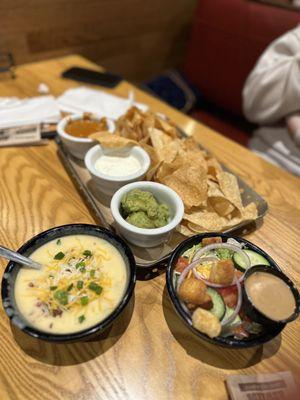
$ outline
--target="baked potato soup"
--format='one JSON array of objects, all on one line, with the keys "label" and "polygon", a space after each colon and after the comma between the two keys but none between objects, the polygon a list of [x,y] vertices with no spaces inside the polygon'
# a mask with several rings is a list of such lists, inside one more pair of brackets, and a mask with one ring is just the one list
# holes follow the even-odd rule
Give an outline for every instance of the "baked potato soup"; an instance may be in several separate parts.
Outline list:
[{"label": "baked potato soup", "polygon": [[121,301],[127,286],[128,279],[126,266],[122,256],[116,248],[106,240],[91,235],[69,235],[51,241],[43,245],[32,253],[30,257],[43,265],[42,270],[36,270],[25,268],[20,269],[15,282],[15,297],[18,309],[29,324],[40,330],[57,334],[64,334],[77,332],[95,325],[111,314]]}]

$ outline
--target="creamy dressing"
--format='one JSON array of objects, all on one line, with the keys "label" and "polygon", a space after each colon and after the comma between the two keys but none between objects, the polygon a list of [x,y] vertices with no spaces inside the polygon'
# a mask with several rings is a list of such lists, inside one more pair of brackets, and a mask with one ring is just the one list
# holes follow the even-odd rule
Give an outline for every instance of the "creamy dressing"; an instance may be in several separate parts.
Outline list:
[{"label": "creamy dressing", "polygon": [[[39,270],[24,268],[20,269],[15,282],[15,297],[18,309],[29,324],[43,331],[59,334],[73,333],[90,327],[100,322],[113,312],[122,299],[127,286],[128,279],[126,265],[119,251],[106,240],[87,235],[70,235],[53,240],[39,248],[30,255],[32,259],[43,264],[43,268]],[[68,293],[68,305],[62,305],[53,301],[53,294],[61,288]],[[86,266],[78,268],[78,260],[76,254],[84,254],[88,250],[88,256],[82,256],[80,266],[84,262]],[[54,259],[59,254],[64,254],[67,261]],[[89,298],[88,304],[82,305],[81,297]],[[83,282],[84,284],[80,291],[77,287],[77,282]],[[97,282],[101,284],[101,293],[97,292]],[[92,291],[88,286],[92,282],[95,286]],[[53,311],[53,303],[54,309],[58,308],[59,313]],[[77,299],[78,304],[74,303]]]},{"label": "creamy dressing", "polygon": [[287,319],[293,314],[296,305],[294,296],[289,287],[283,280],[273,274],[262,272],[255,272],[246,279],[245,285],[246,291],[253,305],[267,317],[275,321],[279,321]]},{"label": "creamy dressing", "polygon": [[111,156],[103,155],[97,159],[95,163],[95,169],[100,172],[107,175],[115,177],[116,176],[125,176],[133,174],[137,172],[141,169],[141,165],[138,159],[132,155],[124,156]]}]

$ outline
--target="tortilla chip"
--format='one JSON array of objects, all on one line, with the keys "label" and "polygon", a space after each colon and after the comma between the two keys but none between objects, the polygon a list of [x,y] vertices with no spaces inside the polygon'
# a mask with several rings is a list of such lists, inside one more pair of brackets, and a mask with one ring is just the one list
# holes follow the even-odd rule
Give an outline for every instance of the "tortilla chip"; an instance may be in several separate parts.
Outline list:
[{"label": "tortilla chip", "polygon": [[217,183],[216,183],[212,181],[208,180],[208,193],[209,203],[216,212],[221,216],[226,216],[233,212],[235,208],[233,204],[227,199],[226,199],[224,195],[221,191]]},{"label": "tortilla chip", "polygon": [[155,117],[155,126],[156,128],[161,130],[164,132],[173,139],[178,138],[178,136],[176,128],[169,120],[165,120],[156,114]]},{"label": "tortilla chip", "polygon": [[152,128],[149,133],[151,140],[152,146],[153,146],[155,150],[160,150],[171,143],[172,143],[172,138],[171,138],[166,134],[162,131],[155,128]]},{"label": "tortilla chip", "polygon": [[151,180],[154,178],[157,171],[162,163],[162,161],[156,164],[153,164],[153,165],[148,171],[146,175],[146,179],[150,181]]},{"label": "tortilla chip", "polygon": [[225,198],[225,196],[221,191],[219,186],[218,183],[214,182],[215,181],[208,180],[208,197],[221,197]]},{"label": "tortilla chip", "polygon": [[157,165],[159,164],[159,160],[157,156],[156,151],[150,145],[141,143],[141,147],[147,152],[151,160],[151,164],[150,168],[152,168]]},{"label": "tortilla chip", "polygon": [[190,214],[185,214],[183,219],[188,221],[188,228],[196,232],[212,232],[223,231],[229,228],[238,224],[242,221],[241,217],[238,217],[230,219],[220,216],[216,213],[201,211],[201,212]]},{"label": "tortilla chip", "polygon": [[207,199],[207,180],[206,173],[205,169],[198,166],[191,165],[185,164],[170,175],[165,177],[160,181],[170,187],[178,193],[187,209],[192,207],[201,205],[206,203]]},{"label": "tortilla chip", "polygon": [[186,152],[193,152],[202,153],[200,154],[204,157],[206,153],[205,151],[200,148],[198,144],[193,137],[190,137],[182,139],[182,149]]},{"label": "tortilla chip", "polygon": [[103,148],[107,148],[111,149],[116,148],[120,148],[137,145],[137,142],[133,141],[133,140],[118,136],[109,132],[96,132],[89,136],[90,138],[98,141]]},{"label": "tortilla chip", "polygon": [[140,141],[139,139],[139,144],[149,144],[150,146],[150,135],[148,135],[144,136]]},{"label": "tortilla chip", "polygon": [[242,215],[243,213],[243,219],[246,220],[252,220],[256,219],[258,215],[258,211],[255,203],[251,202],[253,203],[248,204],[243,210]]},{"label": "tortilla chip", "polygon": [[204,211],[201,211],[197,212],[192,213],[194,214],[189,214],[185,213],[183,218],[188,221],[188,227],[195,231],[199,231],[196,229],[203,229],[209,231],[220,231],[226,225],[227,221],[225,218],[219,216],[217,213]]},{"label": "tortilla chip", "polygon": [[219,172],[217,175],[217,179],[221,190],[226,198],[239,210],[242,210],[243,207],[240,193],[238,184],[237,179],[233,174],[226,172]]},{"label": "tortilla chip", "polygon": [[162,183],[165,177],[169,176],[177,169],[174,163],[175,162],[170,163],[164,162],[162,162],[158,171],[156,175],[156,179],[157,181]]},{"label": "tortilla chip", "polygon": [[207,173],[207,164],[202,152],[188,151],[182,151],[182,149],[180,149],[178,153],[178,157],[182,157],[180,158],[184,161],[181,162],[187,163],[191,165],[198,166],[201,168],[204,168],[206,173]]},{"label": "tortilla chip", "polygon": [[221,172],[222,172],[222,168],[220,164],[214,157],[210,156],[209,155],[206,159],[206,161],[208,169],[208,174],[211,176],[213,180],[217,182],[217,174]]},{"label": "tortilla chip", "polygon": [[[173,140],[172,142],[166,145],[159,149],[156,149],[156,153],[160,161],[162,161],[166,163],[172,163],[176,158],[177,157],[180,146],[179,140]],[[184,160],[181,161],[184,162]]]},{"label": "tortilla chip", "polygon": [[224,217],[227,216],[233,212],[235,208],[226,198],[216,197],[209,197],[208,201],[217,214]]},{"label": "tortilla chip", "polygon": [[192,230],[193,235],[196,235],[194,234],[208,232],[210,231],[208,229],[203,227],[196,224],[190,223],[188,223],[188,228],[191,232]]},{"label": "tortilla chip", "polygon": [[182,223],[176,227],[176,231],[185,236],[192,236],[196,233],[193,230],[189,229],[187,225],[186,225],[183,220]]}]

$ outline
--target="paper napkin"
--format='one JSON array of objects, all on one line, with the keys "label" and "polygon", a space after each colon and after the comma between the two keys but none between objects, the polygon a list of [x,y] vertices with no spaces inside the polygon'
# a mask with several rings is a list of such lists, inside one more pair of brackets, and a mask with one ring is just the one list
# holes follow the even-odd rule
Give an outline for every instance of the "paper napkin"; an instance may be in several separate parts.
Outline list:
[{"label": "paper napkin", "polygon": [[126,99],[113,95],[107,93],[101,90],[92,89],[82,86],[81,87],[69,89],[56,99],[61,111],[74,113],[87,112],[93,113],[113,119],[117,119],[122,115],[133,105],[145,111],[149,108],[144,104],[135,102],[134,99],[133,91],[129,92],[129,97]]},{"label": "paper napkin", "polygon": [[13,97],[0,97],[0,128],[5,128],[35,124],[38,124],[42,122],[58,122],[61,116],[56,100],[53,96],[40,96],[32,98],[20,99]]}]

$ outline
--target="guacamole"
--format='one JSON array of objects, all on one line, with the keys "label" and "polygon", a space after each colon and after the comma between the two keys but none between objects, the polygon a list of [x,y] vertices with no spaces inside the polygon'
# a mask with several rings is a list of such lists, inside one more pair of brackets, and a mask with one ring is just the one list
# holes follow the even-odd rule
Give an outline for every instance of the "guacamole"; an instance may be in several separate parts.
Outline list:
[{"label": "guacamole", "polygon": [[169,221],[170,215],[170,211],[168,205],[164,204],[159,204],[158,202],[151,192],[146,191],[138,189],[134,189],[123,196],[121,200],[121,213],[124,219],[131,224],[141,228],[145,228],[149,229],[158,228],[167,225]]}]

